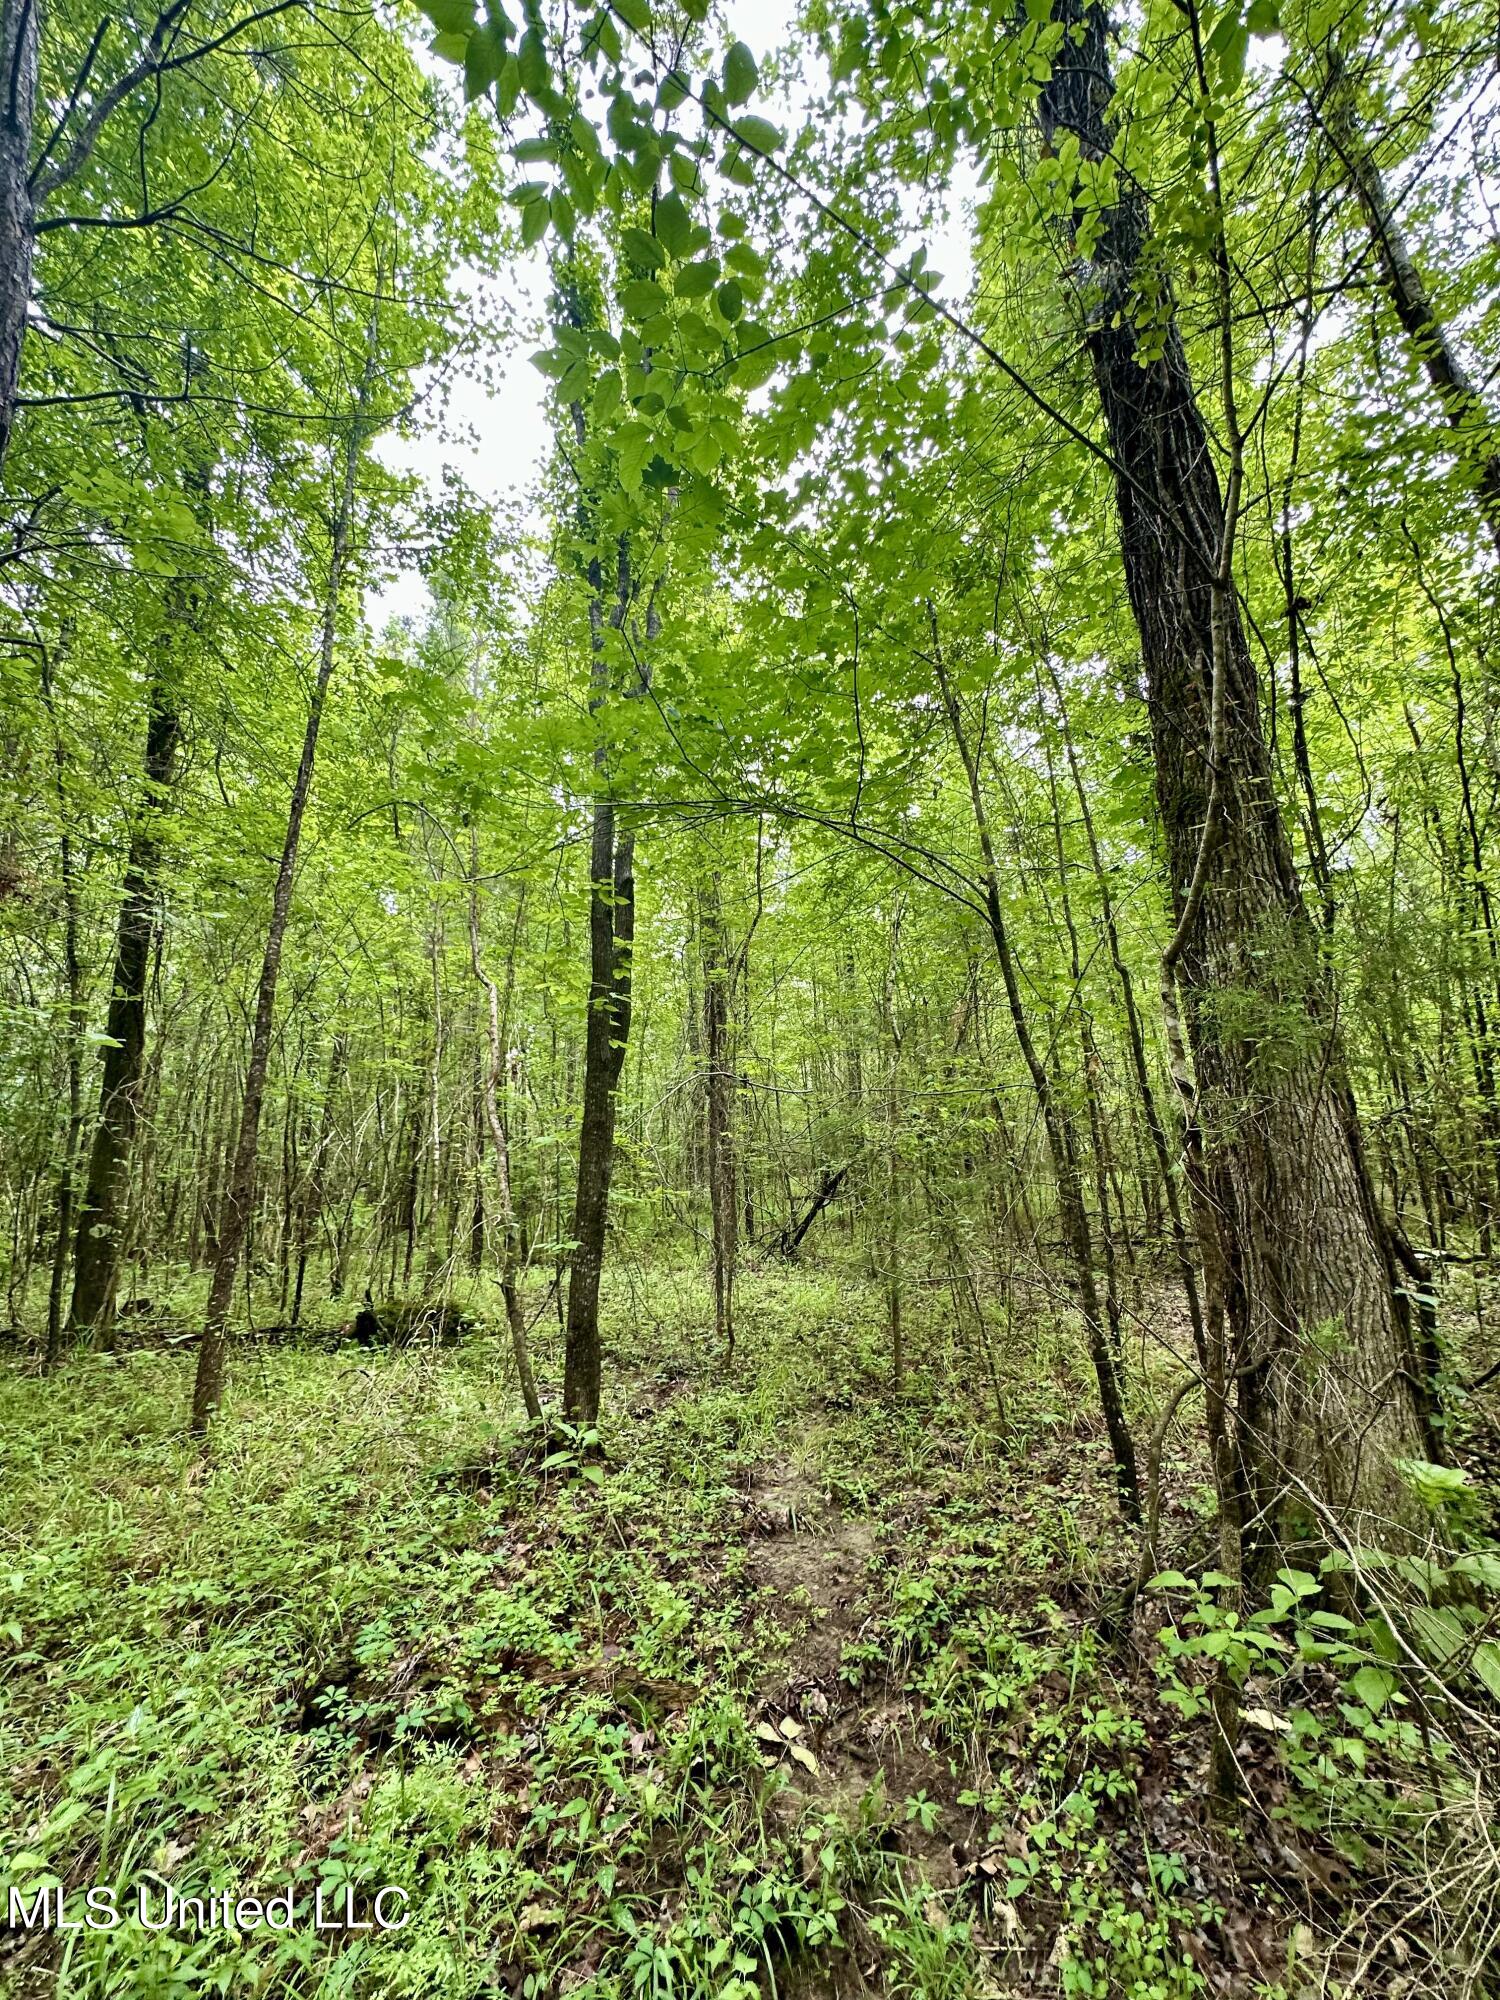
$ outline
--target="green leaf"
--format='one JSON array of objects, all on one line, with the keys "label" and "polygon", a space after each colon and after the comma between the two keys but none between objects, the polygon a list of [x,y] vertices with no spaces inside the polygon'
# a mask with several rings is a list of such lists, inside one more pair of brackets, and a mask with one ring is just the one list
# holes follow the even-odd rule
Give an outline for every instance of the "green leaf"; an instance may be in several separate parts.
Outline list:
[{"label": "green leaf", "polygon": [[1352,1676],[1349,1684],[1358,1701],[1374,1715],[1379,1714],[1394,1693],[1397,1683],[1396,1676],[1384,1669],[1371,1665],[1364,1665]]},{"label": "green leaf", "polygon": [[520,85],[518,60],[513,51],[506,55],[496,83],[496,106],[500,117],[509,117],[519,101]]},{"label": "green leaf", "polygon": [[549,204],[545,198],[537,198],[527,203],[521,213],[521,239],[523,248],[530,248],[539,241],[546,231],[550,217]]},{"label": "green leaf", "polygon": [[693,299],[705,297],[713,290],[719,275],[719,266],[716,259],[706,259],[686,266],[677,272],[673,285],[674,295],[680,299]]},{"label": "green leaf", "polygon": [[418,0],[422,11],[440,34],[469,34],[475,29],[476,15],[473,0]]},{"label": "green leaf", "polygon": [[669,166],[674,187],[687,193],[695,194],[701,191],[702,171],[700,162],[692,153],[679,150],[671,154]]},{"label": "green leaf", "polygon": [[621,234],[622,247],[632,264],[647,271],[659,270],[667,261],[667,253],[659,240],[648,232],[636,226],[627,226]]},{"label": "green leaf", "polygon": [[758,84],[758,69],[751,50],[743,41],[736,41],[726,57],[723,68],[723,88],[728,104],[737,105],[747,102],[753,94]]},{"label": "green leaf", "polygon": [[743,388],[752,389],[769,380],[780,364],[781,359],[769,330],[759,323],[741,321],[737,329],[738,352],[734,373],[735,382]]},{"label": "green leaf", "polygon": [[534,96],[548,86],[549,72],[545,49],[540,33],[532,27],[522,36],[517,52],[521,86],[528,96]]},{"label": "green leaf", "polygon": [[621,482],[629,491],[639,486],[644,468],[654,449],[653,434],[646,425],[633,420],[621,426],[615,438]]},{"label": "green leaf", "polygon": [[784,144],[784,135],[776,125],[761,116],[749,115],[734,122],[733,131],[743,144],[761,154],[774,154]]},{"label": "green leaf", "polygon": [[656,233],[671,255],[680,256],[685,252],[693,236],[693,225],[687,208],[679,193],[669,192],[656,202],[654,218]]},{"label": "green leaf", "polygon": [[430,44],[431,52],[446,62],[461,66],[465,64],[469,37],[465,32],[446,32],[435,35]]},{"label": "green leaf", "polygon": [[1242,18],[1237,0],[1231,0],[1216,19],[1208,35],[1206,44],[1208,51],[1216,56],[1220,56],[1239,30]]},{"label": "green leaf", "polygon": [[677,328],[678,336],[688,357],[697,364],[716,362],[722,354],[722,338],[698,313],[687,313],[679,320]]},{"label": "green leaf", "polygon": [[651,279],[639,278],[626,283],[620,290],[618,296],[623,309],[634,319],[643,320],[662,309],[667,304],[667,295],[661,286]]},{"label": "green leaf", "polygon": [[1441,1666],[1454,1656],[1464,1644],[1465,1636],[1461,1622],[1452,1611],[1413,1606],[1409,1613],[1412,1630],[1420,1648],[1428,1659]]},{"label": "green leaf", "polygon": [[674,110],[690,95],[690,79],[681,70],[673,70],[660,80],[657,91],[657,105],[668,112]]},{"label": "green leaf", "polygon": [[736,281],[731,280],[719,288],[716,300],[717,308],[726,320],[733,322],[740,318],[744,304],[742,288]]},{"label": "green leaf", "polygon": [[1295,1597],[1300,1598],[1317,1594],[1320,1588],[1317,1579],[1306,1571],[1289,1568],[1282,1568],[1276,1573],[1279,1579]]},{"label": "green leaf", "polygon": [[654,135],[645,135],[636,150],[628,171],[631,180],[642,195],[649,194],[659,174],[662,156],[660,143]]},{"label": "green leaf", "polygon": [[591,46],[596,44],[613,63],[617,64],[622,60],[623,50],[617,25],[607,7],[603,7],[594,17],[586,34],[586,45]]},{"label": "green leaf", "polygon": [[1250,38],[1249,24],[1242,24],[1221,54],[1220,59],[1220,70],[1225,85],[1231,95],[1238,91],[1243,82],[1247,62]]},{"label": "green leaf", "polygon": [[597,207],[597,192],[593,174],[602,168],[598,161],[591,163],[574,150],[564,154],[561,164],[568,190],[580,214],[591,217]]},{"label": "green leaf", "polygon": [[506,60],[506,51],[500,35],[492,24],[487,23],[470,35],[466,51],[464,89],[466,101],[474,101],[498,81]]}]

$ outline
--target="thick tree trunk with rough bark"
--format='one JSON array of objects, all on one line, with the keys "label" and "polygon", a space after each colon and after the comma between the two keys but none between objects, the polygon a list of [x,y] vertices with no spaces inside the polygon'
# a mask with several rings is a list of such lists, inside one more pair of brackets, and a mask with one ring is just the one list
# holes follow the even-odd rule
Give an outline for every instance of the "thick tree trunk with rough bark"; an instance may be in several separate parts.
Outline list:
[{"label": "thick tree trunk with rough bark", "polygon": [[[1432,1454],[1414,1345],[1398,1293],[1392,1242],[1374,1200],[1323,958],[1299,888],[1273,785],[1255,675],[1233,594],[1214,590],[1224,538],[1224,502],[1176,322],[1154,329],[1155,357],[1142,361],[1131,290],[1149,235],[1144,196],[1125,176],[1086,278],[1087,340],[1115,463],[1123,568],[1140,638],[1174,911],[1189,918],[1176,965],[1196,1074],[1195,1125],[1188,1142],[1216,1267],[1210,1274],[1226,1324],[1225,1385],[1235,1388],[1235,1446],[1247,1520],[1287,1533],[1325,1509],[1403,1515],[1409,1507],[1394,1459]],[[1060,0],[1053,16],[1083,30],[1080,41],[1064,40],[1041,104],[1045,137],[1074,132],[1086,158],[1105,156],[1113,84],[1103,8]],[[1211,799],[1215,660],[1222,681],[1217,794]],[[1214,841],[1203,843],[1211,808],[1222,817]],[[1206,853],[1206,875],[1195,903],[1189,889]]]},{"label": "thick tree trunk with rough bark", "polygon": [[[578,1160],[565,1323],[564,1415],[571,1422],[588,1429],[598,1421],[602,1375],[598,1311],[613,1166],[618,1090],[628,1044],[632,1010],[632,963],[635,911],[633,830],[619,830],[609,777],[607,743],[601,738],[593,754],[598,791],[592,810],[590,862],[590,972]],[[615,601],[606,622],[603,597],[603,570],[597,556],[589,562],[590,713],[597,718],[611,694],[611,670],[604,627],[623,632],[631,597],[631,563],[627,540],[617,543]],[[587,437],[582,407],[574,404],[571,414],[580,448]],[[647,615],[647,646],[657,637],[654,601]],[[649,659],[637,662],[642,689],[649,685]]]},{"label": "thick tree trunk with rough bark", "polygon": [[0,0],[0,463],[4,458],[13,428],[30,294],[34,243],[33,197],[29,177],[38,76],[40,0]]},{"label": "thick tree trunk with rough bark", "polygon": [[595,801],[591,849],[590,932],[590,976],[579,1146],[565,1340],[564,1411],[570,1422],[590,1428],[598,1419],[601,1387],[601,1357],[598,1311],[612,1173],[619,1082],[628,1043],[632,1004],[632,954],[634,926],[633,833],[617,834],[614,802],[606,796]]},{"label": "thick tree trunk with rough bark", "polygon": [[146,1044],[146,984],[158,923],[161,817],[169,802],[181,729],[175,704],[159,676],[149,684],[142,802],[130,835],[118,923],[100,1088],[99,1112],[77,1226],[72,1297],[68,1319],[69,1329],[107,1339],[112,1327],[123,1199],[140,1115]]}]

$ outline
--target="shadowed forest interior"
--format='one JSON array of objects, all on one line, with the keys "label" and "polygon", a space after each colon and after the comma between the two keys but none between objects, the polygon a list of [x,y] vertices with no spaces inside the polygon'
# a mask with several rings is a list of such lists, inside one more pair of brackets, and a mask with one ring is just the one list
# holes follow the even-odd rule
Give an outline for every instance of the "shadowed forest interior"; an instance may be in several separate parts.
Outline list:
[{"label": "shadowed forest interior", "polygon": [[1467,0],[1026,0],[1024,5],[689,0],[233,3],[0,0],[0,1578],[0,1988],[17,1996],[552,1996],[652,2000],[1489,1996],[1500,1927],[1500,667],[1500,100],[1495,17]]}]

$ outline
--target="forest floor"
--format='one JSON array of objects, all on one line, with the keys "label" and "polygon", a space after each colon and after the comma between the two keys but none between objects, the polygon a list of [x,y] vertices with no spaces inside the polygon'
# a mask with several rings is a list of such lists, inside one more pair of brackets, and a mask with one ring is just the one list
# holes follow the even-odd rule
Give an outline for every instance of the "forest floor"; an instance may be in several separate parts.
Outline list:
[{"label": "forest floor", "polygon": [[[16,1996],[367,1995],[788,1996],[1263,1995],[1318,1993],[1360,1893],[1331,1847],[1287,1818],[1271,1734],[1245,1733],[1249,1807],[1234,1840],[1210,1824],[1206,1729],[1161,1698],[1158,1598],[1131,1599],[1138,1545],[1117,1525],[1108,1454],[1080,1358],[1062,1334],[976,1419],[977,1358],[951,1352],[892,1396],[875,1294],[845,1274],[747,1278],[735,1368],[727,1372],[703,1334],[701,1277],[683,1272],[612,1296],[602,1459],[534,1445],[519,1430],[502,1342],[480,1331],[452,1348],[246,1347],[206,1464],[181,1437],[188,1350],[152,1344],[77,1360],[50,1382],[11,1364],[0,1371],[4,1556],[1,1888],[113,1886],[129,1911],[144,1881],[151,1896],[292,1895],[291,1930],[13,1932],[0,1946],[0,1989]],[[1195,1439],[1176,1432],[1164,1543],[1185,1566],[1208,1559],[1207,1492],[1195,1493]],[[386,1884],[409,1894],[401,1930],[314,1930],[314,1893],[342,1912],[346,1884],[361,1917]],[[1414,1992],[1398,1937],[1362,1965],[1359,1993]]]}]

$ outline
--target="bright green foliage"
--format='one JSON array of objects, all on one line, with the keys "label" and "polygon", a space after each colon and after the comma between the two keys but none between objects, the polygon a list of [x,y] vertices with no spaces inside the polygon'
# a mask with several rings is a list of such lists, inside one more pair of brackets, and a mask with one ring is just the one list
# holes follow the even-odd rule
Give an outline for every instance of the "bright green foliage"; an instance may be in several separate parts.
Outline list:
[{"label": "bright green foliage", "polygon": [[[67,1967],[78,1994],[525,1992],[749,1998],[875,1963],[888,1993],[1185,1996],[1213,1988],[1240,1916],[1265,1905],[1257,1978],[1290,1996],[1344,1974],[1254,1846],[1220,1824],[1226,1716],[1251,1812],[1265,1806],[1330,1929],[1390,1918],[1434,1993],[1483,1964],[1495,1815],[1494,1264],[1500,1220],[1500,943],[1491,884],[1499,786],[1492,420],[1500,414],[1491,21],[1469,4],[1144,4],[1119,25],[1108,154],[1038,123],[1043,94],[1083,32],[1066,8],[807,4],[780,52],[733,10],[628,0],[593,10],[432,0],[417,13],[187,11],[197,57],[124,94],[66,185],[42,197],[0,562],[0,1114],[9,1570],[5,1864],[17,1882],[77,1872],[400,1882],[420,1913],[398,1942],[84,1940]],[[1213,1328],[1227,1280],[1207,1269],[1159,996],[1175,909],[1116,478],[1091,359],[1122,196],[1139,189],[1149,221],[1122,313],[1148,366],[1181,352],[1222,481],[1245,475],[1229,563],[1271,775],[1255,810],[1283,827],[1312,920],[1241,939],[1252,973],[1194,997],[1192,1031],[1248,1046],[1249,1102],[1211,1106],[1210,1142],[1251,1134],[1285,1186],[1303,1171],[1264,1106],[1341,1033],[1323,1085],[1358,1128],[1412,1332],[1390,1374],[1438,1401],[1401,1527],[1307,1511],[1307,1546],[1258,1550],[1212,1439],[1183,1267]],[[589,877],[600,812],[633,841],[633,1001],[611,1157],[604,1406],[597,1434],[559,1419],[592,934],[625,885]],[[179,1439],[183,1354],[200,1327],[242,1097],[254,993],[326,615],[335,666],[289,909],[228,1404],[206,1468]],[[155,826],[139,1122],[124,1175],[115,1361],[60,1326],[101,1066],[129,857]],[[392,469],[457,389],[503,362],[545,409],[550,450],[524,509]],[[793,1717],[788,1641],[747,1506],[791,1457],[853,1573]],[[38,116],[87,118],[152,22],[96,17],[54,0],[42,27]],[[1148,1518],[1128,1535],[1115,1520],[1058,1157],[1072,1170]],[[496,1275],[510,1256],[548,1410],[544,1437],[518,1428]],[[389,1324],[468,1315],[455,1351],[376,1354],[337,1344],[365,1303]],[[1361,1329],[1337,1314],[1293,1330],[1298,1389],[1334,1394]],[[343,439],[363,384],[372,438],[356,464],[347,586],[327,610]],[[141,749],[154,702],[182,724],[171,784],[147,790]],[[375,630],[372,591],[398,571],[426,582],[428,610]],[[1380,183],[1427,305],[1421,329],[1370,208]],[[540,333],[511,299],[520,271],[545,273]],[[726,1285],[741,1303],[734,1344],[705,1335]],[[507,402],[479,442],[508,470]],[[1445,341],[1472,393],[1439,389]]]}]

